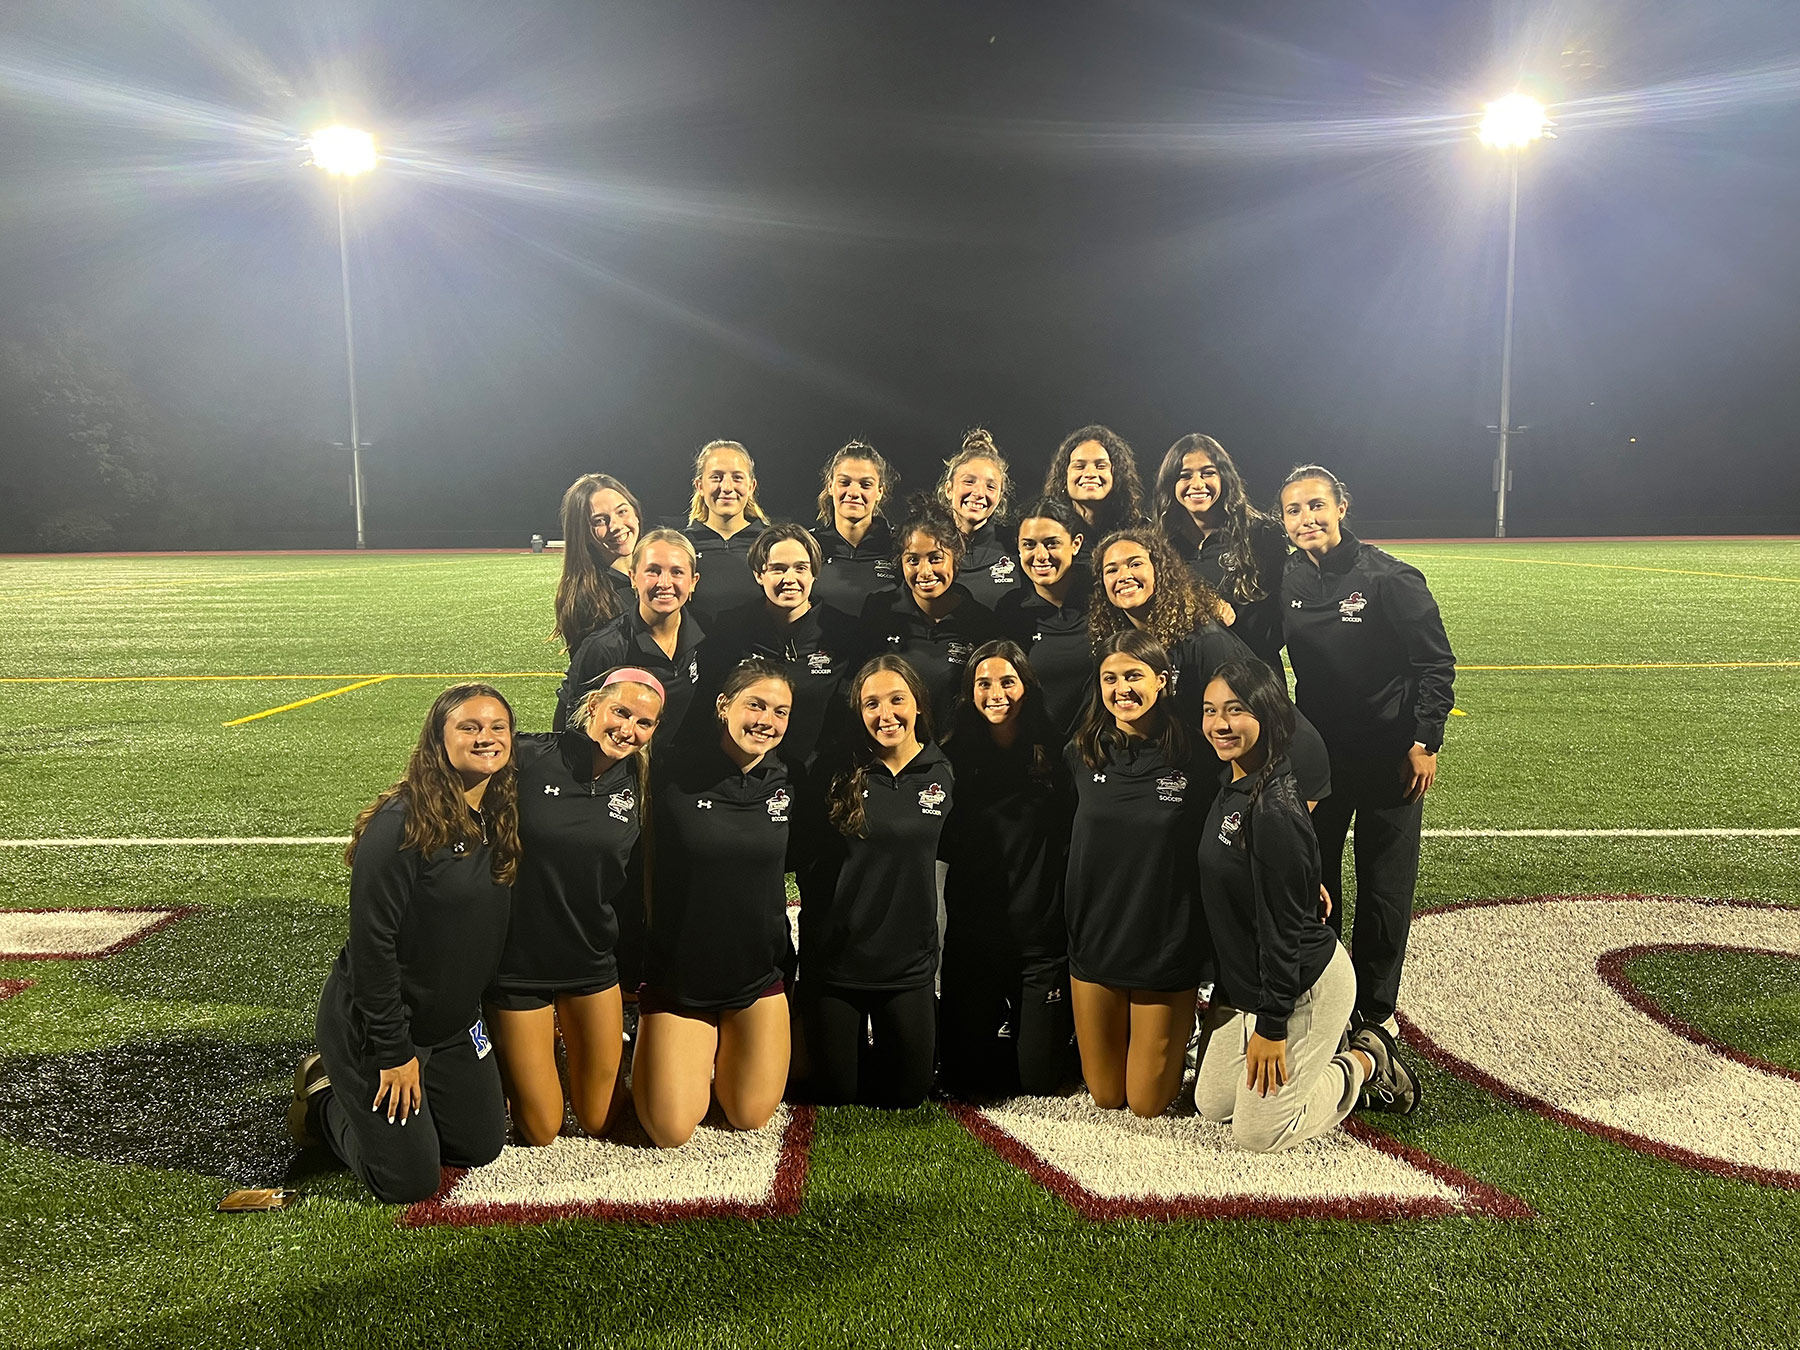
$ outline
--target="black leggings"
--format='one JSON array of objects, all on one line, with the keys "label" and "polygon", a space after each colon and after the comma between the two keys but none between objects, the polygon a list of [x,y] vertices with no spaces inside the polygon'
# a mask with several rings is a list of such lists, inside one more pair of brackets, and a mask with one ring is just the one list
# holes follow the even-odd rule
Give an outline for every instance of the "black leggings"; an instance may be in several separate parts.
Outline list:
[{"label": "black leggings", "polygon": [[347,994],[334,976],[327,981],[317,1019],[318,1043],[332,1086],[320,1108],[321,1130],[330,1148],[383,1203],[412,1203],[431,1198],[440,1185],[440,1166],[476,1167],[498,1158],[506,1139],[506,1111],[496,1054],[479,1049],[467,1030],[440,1044],[418,1050],[421,1072],[421,1107],[404,1126],[371,1109],[381,1069],[367,1060],[351,1031]]},{"label": "black leggings", "polygon": [[922,1103],[931,1087],[935,1052],[936,1002],[932,984],[905,990],[861,990],[802,982],[799,999],[815,1099],[822,1104],[857,1104],[894,1108],[914,1107]]},{"label": "black leggings", "polygon": [[[1073,1024],[1066,959],[1046,959],[1019,964],[954,960],[947,946],[942,980],[940,1026],[940,1051],[946,1087],[959,1094],[981,1096],[1014,1094],[1057,1095],[1066,1089],[1075,1076],[1076,1062],[1072,1048]],[[1003,1027],[1010,1028],[1010,1040],[999,1035]]]}]

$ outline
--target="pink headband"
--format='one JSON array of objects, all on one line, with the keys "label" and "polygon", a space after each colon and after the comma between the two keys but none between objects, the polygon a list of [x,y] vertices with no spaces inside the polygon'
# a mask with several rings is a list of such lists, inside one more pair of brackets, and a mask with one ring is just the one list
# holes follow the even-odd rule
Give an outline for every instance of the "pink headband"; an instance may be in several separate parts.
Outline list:
[{"label": "pink headband", "polygon": [[646,670],[639,667],[624,666],[616,668],[607,674],[598,688],[602,689],[620,683],[629,682],[642,684],[653,690],[666,703],[666,693],[663,685],[656,677]]}]

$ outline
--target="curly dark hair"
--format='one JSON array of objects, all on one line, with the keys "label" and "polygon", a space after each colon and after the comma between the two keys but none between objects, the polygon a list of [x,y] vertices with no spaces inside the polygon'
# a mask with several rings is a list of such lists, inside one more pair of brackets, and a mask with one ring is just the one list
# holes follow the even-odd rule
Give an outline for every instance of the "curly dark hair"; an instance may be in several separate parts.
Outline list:
[{"label": "curly dark hair", "polygon": [[1096,652],[1114,635],[1137,627],[1125,612],[1112,604],[1104,580],[1104,561],[1108,551],[1121,542],[1135,543],[1148,554],[1154,573],[1154,592],[1144,608],[1143,630],[1166,648],[1192,633],[1209,619],[1217,620],[1220,613],[1218,597],[1206,583],[1193,577],[1164,535],[1153,526],[1142,525],[1116,531],[1105,537],[1091,555],[1095,583],[1088,608],[1090,643]]},{"label": "curly dark hair", "polygon": [[1067,479],[1069,466],[1075,449],[1089,442],[1098,443],[1107,452],[1113,476],[1112,490],[1094,509],[1094,520],[1089,532],[1097,535],[1110,532],[1143,520],[1143,489],[1134,453],[1124,438],[1106,426],[1095,424],[1080,428],[1066,437],[1053,458],[1045,479],[1043,495],[1060,499],[1081,514],[1069,495]]},{"label": "curly dark hair", "polygon": [[512,706],[498,690],[484,683],[462,683],[447,688],[433,702],[402,778],[389,787],[357,815],[345,856],[346,863],[353,863],[358,844],[374,814],[393,798],[403,798],[408,809],[401,847],[414,849],[423,858],[459,841],[472,847],[482,842],[483,829],[490,841],[494,882],[509,886],[515,879],[521,852],[516,794],[517,770],[513,757],[487,781],[480,811],[483,827],[472,825],[461,779],[448,762],[444,727],[457,708],[472,699],[486,697],[498,701],[506,710],[509,726],[514,722]]}]

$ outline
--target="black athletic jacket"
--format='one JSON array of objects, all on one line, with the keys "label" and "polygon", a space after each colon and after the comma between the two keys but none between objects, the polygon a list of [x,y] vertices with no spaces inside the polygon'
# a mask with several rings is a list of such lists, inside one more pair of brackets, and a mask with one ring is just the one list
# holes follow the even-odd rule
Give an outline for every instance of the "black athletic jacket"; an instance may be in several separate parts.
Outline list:
[{"label": "black athletic jacket", "polygon": [[1072,743],[1064,754],[1077,797],[1070,842],[1065,897],[1071,975],[1115,988],[1170,992],[1198,986],[1207,952],[1193,842],[1216,788],[1217,762],[1210,749],[1196,743],[1185,761],[1171,764],[1153,741],[1125,740],[1114,733],[1105,738],[1109,758],[1098,771],[1089,767]]},{"label": "black athletic jacket", "polygon": [[640,810],[635,763],[630,759],[605,763],[599,778],[593,777],[595,744],[579,730],[566,730],[559,734],[515,734],[513,755],[518,768],[518,812],[523,853],[512,892],[511,922],[493,988],[548,995],[565,989],[603,987],[618,980],[615,949],[619,928],[614,903],[633,880],[629,875],[632,852],[640,834]]},{"label": "black athletic jacket", "polygon": [[891,529],[886,519],[878,516],[859,545],[852,547],[831,525],[821,525],[811,530],[823,554],[823,565],[815,584],[812,598],[816,604],[825,604],[851,620],[859,618],[870,596],[878,591],[891,590],[898,584],[899,575]]},{"label": "black athletic jacket", "polygon": [[[766,602],[760,599],[723,615],[710,633],[701,655],[701,707],[709,710],[727,675],[746,658],[761,657],[782,668],[792,682],[793,700],[788,728],[777,753],[789,764],[802,764],[817,751],[827,727],[840,734],[846,715],[840,691],[862,660],[863,641],[856,621],[815,602],[805,614],[789,623],[780,623],[771,616]],[[695,723],[710,728],[713,719],[696,716]]]},{"label": "black athletic jacket", "polygon": [[349,939],[334,963],[331,982],[346,994],[352,1039],[377,1068],[394,1068],[416,1057],[419,1048],[435,1046],[471,1029],[481,1016],[480,1000],[493,975],[504,944],[510,915],[509,888],[494,881],[488,844],[459,842],[423,858],[414,849],[401,847],[408,807],[404,797],[395,797],[373,814],[358,842],[351,871]]},{"label": "black athletic jacket", "polygon": [[1227,629],[1212,619],[1205,619],[1195,631],[1180,638],[1167,648],[1175,672],[1168,693],[1173,695],[1183,720],[1198,733],[1203,725],[1204,693],[1218,667],[1228,661],[1253,657],[1254,653]]},{"label": "black athletic jacket", "polygon": [[961,601],[949,615],[935,623],[924,614],[908,589],[871,596],[861,617],[867,658],[887,652],[903,657],[919,674],[929,692],[934,728],[946,729],[959,697],[965,663],[977,647],[1002,635],[992,612],[975,600],[958,581],[950,589],[961,594]]},{"label": "black athletic jacket", "polygon": [[696,567],[699,577],[689,603],[704,625],[710,626],[712,620],[729,610],[762,595],[748,564],[748,551],[767,526],[751,519],[746,526],[728,539],[703,523],[691,523],[680,530],[693,544],[697,554]]},{"label": "black athletic jacket", "polygon": [[1255,1015],[1257,1033],[1270,1040],[1286,1040],[1288,1019],[1298,998],[1319,980],[1338,944],[1320,914],[1320,856],[1309,813],[1287,761],[1279,761],[1255,803],[1250,800],[1251,776],[1223,784],[1201,833],[1198,860],[1206,919],[1216,956],[1215,1002]]},{"label": "black athletic jacket", "polygon": [[1017,555],[1016,542],[1009,542],[1010,528],[991,518],[967,539],[964,554],[957,564],[957,579],[981,603],[992,611],[1004,595],[1017,589],[1023,584],[1024,574]]},{"label": "black athletic jacket", "polygon": [[1344,531],[1341,543],[1316,567],[1304,552],[1292,555],[1283,578],[1285,633],[1296,682],[1296,701],[1320,731],[1334,756],[1367,757],[1401,755],[1417,741],[1434,753],[1440,748],[1453,699],[1455,660],[1437,605],[1420,571]]},{"label": "black athletic jacket", "polygon": [[994,615],[1002,635],[1016,642],[1024,649],[1043,690],[1050,722],[1066,739],[1072,735],[1089,700],[1095,667],[1086,621],[1092,574],[1077,563],[1064,607],[1056,608],[1042,598],[1029,582],[1001,596]]},{"label": "black athletic jacket", "polygon": [[970,958],[1012,963],[1031,958],[1060,957],[1066,953],[1067,932],[1063,909],[1063,888],[1073,796],[1060,745],[1050,747],[1049,773],[1041,776],[1033,771],[1034,747],[1021,743],[1003,751],[981,732],[965,732],[952,739],[946,749],[956,773],[958,807],[945,822],[938,855],[948,866],[944,889],[947,920],[945,947]]},{"label": "black athletic jacket", "polygon": [[657,677],[664,687],[666,698],[654,741],[663,746],[675,740],[692,700],[700,677],[699,650],[706,635],[688,607],[683,609],[674,656],[665,656],[642,619],[637,603],[586,639],[575,653],[559,690],[554,729],[564,730],[570,712],[588,690],[595,687],[608,669],[627,664],[641,667]]},{"label": "black athletic jacket", "polygon": [[954,778],[949,761],[935,744],[927,744],[896,777],[876,760],[865,774],[865,836],[847,839],[828,821],[825,797],[833,774],[845,765],[821,760],[808,776],[805,788],[805,831],[796,871],[801,893],[801,948],[805,981],[854,989],[903,990],[930,984],[936,972],[938,953],[936,867],[940,835],[953,806]]},{"label": "black athletic jacket", "polygon": [[747,773],[741,773],[716,744],[690,746],[654,766],[654,829],[650,878],[647,982],[672,1002],[698,1010],[741,1009],[756,1001],[793,964],[784,877],[792,804],[787,771],[777,756],[767,755]]},{"label": "black athletic jacket", "polygon": [[1240,598],[1237,589],[1244,567],[1226,530],[1215,530],[1197,546],[1183,536],[1171,539],[1193,576],[1205,582],[1236,611],[1230,631],[1280,675],[1283,671],[1281,653],[1283,643],[1282,580],[1288,556],[1288,540],[1279,522],[1263,519],[1252,523],[1252,547],[1263,597],[1253,601]]}]

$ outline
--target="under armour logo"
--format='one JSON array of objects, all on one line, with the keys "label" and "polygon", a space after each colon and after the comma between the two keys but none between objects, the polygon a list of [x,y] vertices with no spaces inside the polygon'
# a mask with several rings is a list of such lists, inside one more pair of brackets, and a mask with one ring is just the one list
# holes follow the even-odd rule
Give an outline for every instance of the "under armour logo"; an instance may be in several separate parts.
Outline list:
[{"label": "under armour logo", "polygon": [[711,800],[702,798],[703,799],[697,799],[696,804],[697,809],[711,809],[714,804]]},{"label": "under armour logo", "polygon": [[560,787],[553,785],[546,785],[544,789],[545,795],[560,796]]},{"label": "under armour logo", "polygon": [[1102,783],[1106,782],[1106,774],[1096,772],[1093,776],[1093,781],[1096,783]]},{"label": "under armour logo", "polygon": [[887,640],[890,644],[898,646],[902,641],[902,635],[890,635]]}]

